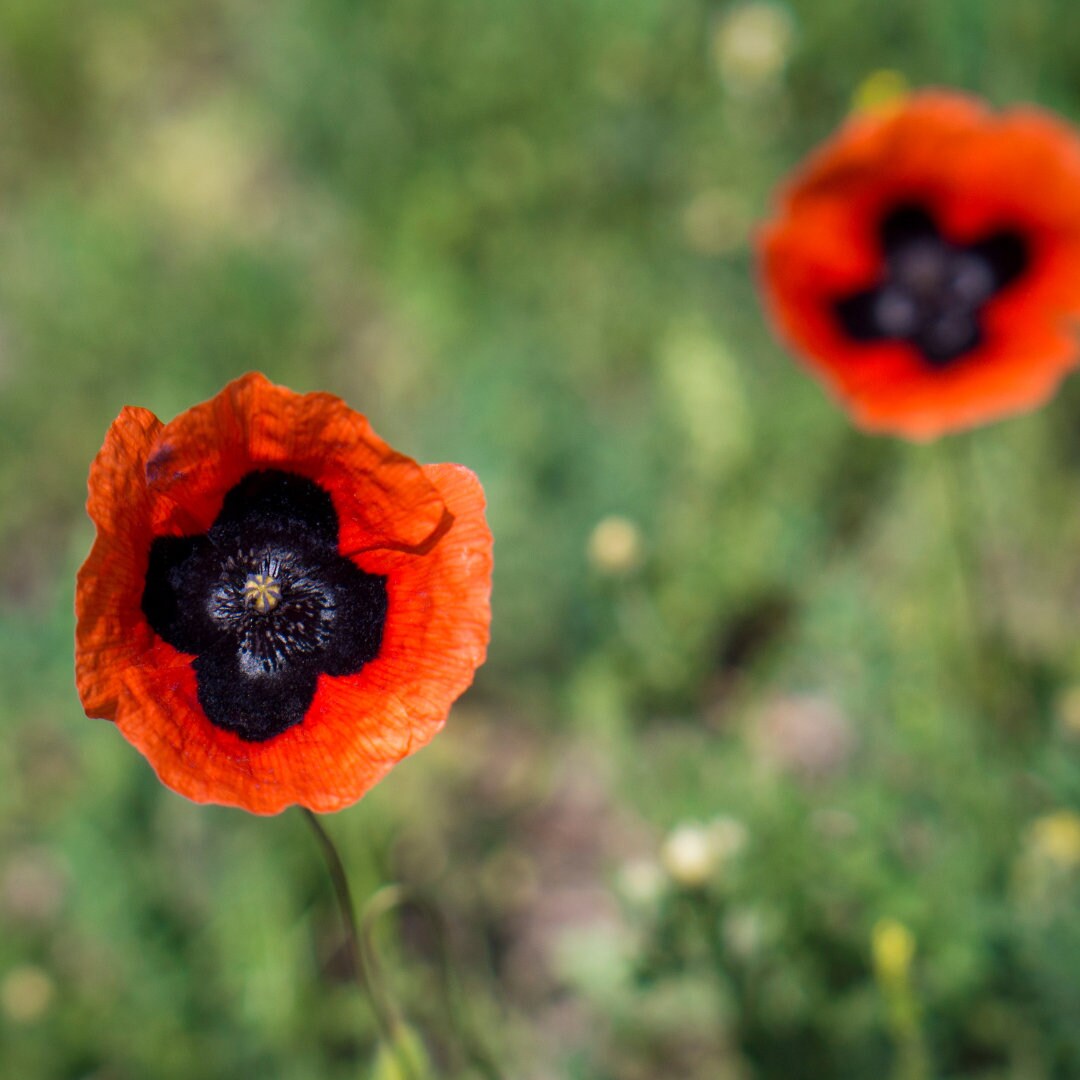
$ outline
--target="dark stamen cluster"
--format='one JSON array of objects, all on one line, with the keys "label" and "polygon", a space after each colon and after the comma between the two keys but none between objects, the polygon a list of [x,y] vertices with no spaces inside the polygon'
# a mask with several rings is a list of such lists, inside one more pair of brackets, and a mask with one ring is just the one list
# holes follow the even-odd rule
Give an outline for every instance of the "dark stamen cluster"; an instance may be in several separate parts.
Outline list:
[{"label": "dark stamen cluster", "polygon": [[241,663],[269,674],[282,670],[298,656],[322,651],[329,642],[336,615],[336,595],[321,577],[312,574],[295,552],[279,547],[245,550],[226,556],[221,566],[219,582],[210,595],[209,608],[211,617],[240,641]]},{"label": "dark stamen cluster", "polygon": [[897,340],[915,346],[925,363],[934,368],[950,365],[975,349],[983,340],[981,317],[985,304],[1023,272],[1028,264],[1027,243],[1016,231],[1000,230],[970,245],[956,245],[942,236],[931,214],[920,205],[908,204],[893,209],[881,222],[879,237],[884,259],[884,271],[879,281],[871,287],[837,301],[834,309],[844,331],[856,341]]},{"label": "dark stamen cluster", "polygon": [[250,741],[264,741],[302,720],[313,700],[319,675],[352,675],[379,654],[388,602],[385,577],[365,573],[338,552],[338,522],[330,496],[311,480],[273,469],[251,473],[228,493],[218,517],[204,536],[158,538],[152,544],[142,607],[153,629],[173,647],[193,655],[200,703],[211,722]]}]

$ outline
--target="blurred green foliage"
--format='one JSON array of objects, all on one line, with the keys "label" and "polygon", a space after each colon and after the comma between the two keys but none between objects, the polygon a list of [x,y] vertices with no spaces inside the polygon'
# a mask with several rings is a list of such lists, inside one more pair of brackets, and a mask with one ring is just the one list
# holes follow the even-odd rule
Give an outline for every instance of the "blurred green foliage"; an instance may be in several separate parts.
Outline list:
[{"label": "blurred green foliage", "polygon": [[[448,916],[462,1002],[492,1053],[515,1080],[918,1076],[1036,1080],[1080,1076],[1080,556],[1080,383],[1038,413],[927,448],[861,436],[771,338],[756,299],[750,241],[776,181],[839,120],[873,71],[898,70],[913,84],[959,84],[998,103],[1031,99],[1080,119],[1080,7],[1070,0],[794,1],[786,5],[627,0],[180,0],[168,5],[2,0],[0,18],[0,722],[0,1075],[25,1080],[305,1080],[398,1074],[348,976],[323,867],[298,815],[263,820],[179,800],[107,724],[83,720],[71,682],[72,576],[92,537],[82,511],[87,466],[120,406],[134,402],[169,418],[249,368],[296,388],[338,392],[395,445],[425,461],[462,460],[484,478],[498,548],[490,662],[442,736],[353,809],[330,820],[362,899],[392,879],[426,891]],[[381,927],[387,974],[436,1075],[474,1077],[438,981],[438,940],[406,911]],[[891,957],[871,942],[912,943]]]}]

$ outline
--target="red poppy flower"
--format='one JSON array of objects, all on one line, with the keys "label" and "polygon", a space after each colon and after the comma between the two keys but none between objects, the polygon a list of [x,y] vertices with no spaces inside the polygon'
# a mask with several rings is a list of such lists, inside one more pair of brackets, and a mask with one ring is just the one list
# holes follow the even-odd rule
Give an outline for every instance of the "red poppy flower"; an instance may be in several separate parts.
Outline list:
[{"label": "red poppy flower", "polygon": [[1024,106],[995,116],[977,100],[956,93],[926,92],[885,113],[856,116],[808,160],[782,192],[776,217],[763,230],[760,249],[766,298],[778,326],[810,366],[866,428],[925,439],[1034,407],[1048,398],[1079,356],[1068,323],[1080,308],[1080,142],[1072,129],[1046,113]]},{"label": "red poppy flower", "polygon": [[299,395],[251,373],[165,425],[146,409],[127,407],[114,422],[90,471],[88,510],[98,535],[77,584],[76,672],[79,694],[88,715],[115,720],[124,736],[146,756],[164,783],[195,801],[229,804],[268,815],[296,803],[317,811],[338,810],[359,798],[398,761],[431,740],[485,658],[490,616],[491,535],[485,522],[483,492],[473,473],[458,465],[421,466],[380,441],[364,418],[328,393]]}]

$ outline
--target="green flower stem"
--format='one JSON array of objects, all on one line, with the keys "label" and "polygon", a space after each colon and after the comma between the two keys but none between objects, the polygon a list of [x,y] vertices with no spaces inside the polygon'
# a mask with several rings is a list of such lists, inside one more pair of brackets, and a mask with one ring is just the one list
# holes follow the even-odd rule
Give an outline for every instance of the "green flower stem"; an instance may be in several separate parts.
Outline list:
[{"label": "green flower stem", "polygon": [[359,940],[365,967],[369,974],[379,972],[381,967],[374,940],[374,926],[381,917],[395,910],[411,907],[421,915],[429,925],[436,940],[442,999],[445,1005],[450,1026],[469,1064],[488,1080],[504,1080],[503,1074],[476,1036],[474,1027],[466,1015],[463,1003],[464,999],[456,984],[445,917],[432,901],[399,885],[391,885],[379,890],[369,901],[361,915]]},{"label": "green flower stem", "polygon": [[971,488],[969,472],[959,458],[962,448],[955,444],[955,439],[947,439],[935,448],[946,519],[945,525],[955,567],[955,576],[960,612],[960,631],[974,699],[980,710],[989,719],[993,719],[998,704],[996,692],[997,674],[993,669],[990,656],[992,623],[986,605],[981,574],[981,558],[977,535],[976,497]]},{"label": "green flower stem", "polygon": [[354,978],[361,992],[370,1003],[380,1034],[382,1044],[393,1056],[403,1080],[424,1080],[417,1076],[410,1057],[400,1049],[405,1043],[406,1028],[399,1012],[378,975],[378,969],[369,967],[359,933],[351,891],[345,869],[336,845],[315,814],[307,808],[300,808],[313,833],[326,861],[343,925],[346,943]]}]

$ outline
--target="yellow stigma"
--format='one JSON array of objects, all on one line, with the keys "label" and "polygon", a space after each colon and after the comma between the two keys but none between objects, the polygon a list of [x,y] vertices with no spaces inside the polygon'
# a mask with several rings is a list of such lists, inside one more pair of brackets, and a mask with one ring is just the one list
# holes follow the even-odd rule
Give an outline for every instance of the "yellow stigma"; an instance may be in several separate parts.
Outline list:
[{"label": "yellow stigma", "polygon": [[268,613],[276,608],[282,597],[280,585],[275,578],[269,575],[259,573],[249,575],[245,583],[243,593],[245,601],[249,607],[253,607],[260,614]]}]

